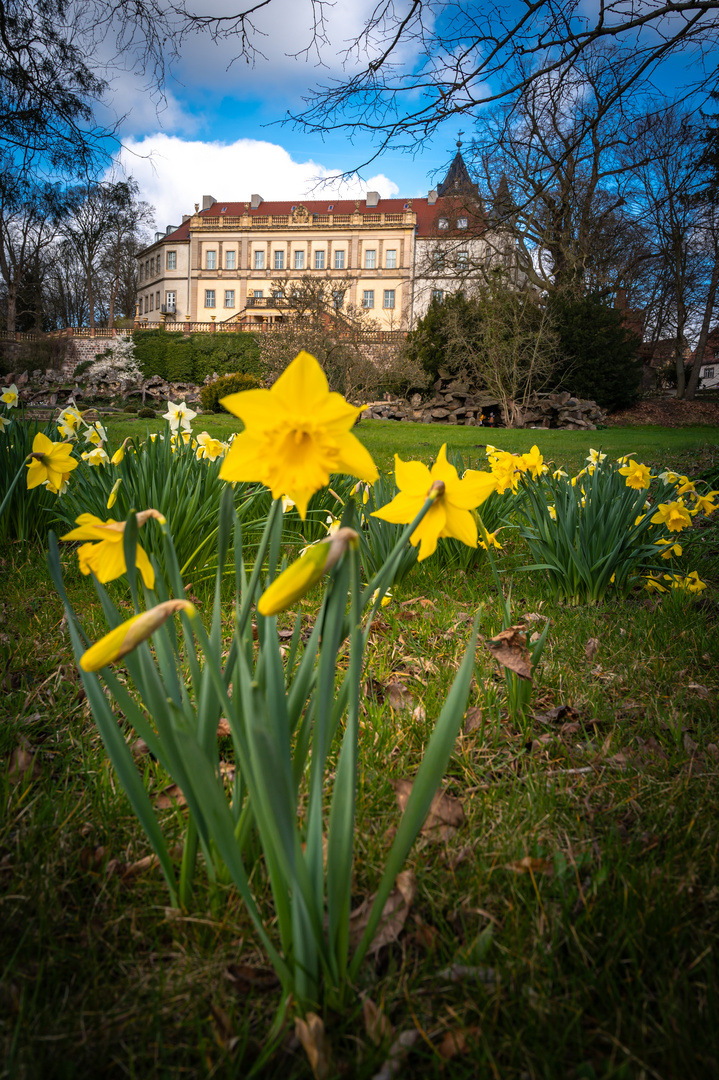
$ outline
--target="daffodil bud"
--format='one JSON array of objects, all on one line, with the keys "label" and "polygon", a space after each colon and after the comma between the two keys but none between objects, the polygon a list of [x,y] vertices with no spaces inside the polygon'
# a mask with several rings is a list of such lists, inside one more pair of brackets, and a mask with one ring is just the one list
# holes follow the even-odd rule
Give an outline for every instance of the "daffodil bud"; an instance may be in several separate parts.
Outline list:
[{"label": "daffodil bud", "polygon": [[305,594],[337,563],[349,546],[355,546],[358,542],[358,535],[354,530],[347,528],[340,528],[331,536],[320,542],[309,547],[301,557],[290,565],[277,577],[263,594],[258,603],[258,612],[265,617],[274,615],[290,607],[292,603]]},{"label": "daffodil bud", "polygon": [[426,497],[435,500],[441,497],[445,494],[445,483],[441,480],[435,480],[430,487]]},{"label": "daffodil bud", "polygon": [[120,659],[132,651],[162,626],[169,617],[179,611],[185,611],[192,619],[197,613],[194,605],[188,601],[180,599],[173,599],[162,603],[126,621],[106,635],[86,651],[80,659],[80,667],[87,672],[96,671]]}]

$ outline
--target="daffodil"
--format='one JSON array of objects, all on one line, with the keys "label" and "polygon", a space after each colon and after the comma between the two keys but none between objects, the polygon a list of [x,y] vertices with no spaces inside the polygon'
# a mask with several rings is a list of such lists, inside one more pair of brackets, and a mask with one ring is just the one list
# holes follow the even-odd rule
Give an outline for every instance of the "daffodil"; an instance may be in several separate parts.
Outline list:
[{"label": "daffodil", "polygon": [[499,530],[491,533],[487,532],[485,539],[479,539],[478,543],[480,547],[487,551],[490,546],[502,551],[502,546],[497,539],[497,533]]},{"label": "daffodil", "polygon": [[283,514],[295,506],[294,501],[286,495],[282,495],[282,510]]},{"label": "daffodil", "polygon": [[649,468],[645,465],[630,460],[627,465],[619,469],[619,473],[625,477],[626,486],[638,490],[644,489],[649,487],[652,478]]},{"label": "daffodil", "polygon": [[379,476],[369,453],[350,431],[360,411],[349,404],[339,394],[330,392],[326,377],[316,359],[303,350],[290,364],[269,390],[257,389],[230,395],[220,400],[224,407],[243,421],[246,429],[235,438],[221,466],[219,477],[228,481],[258,481],[270,489],[275,500],[286,495],[293,499],[303,521],[311,495],[327,484],[333,472],[353,475],[372,484]]},{"label": "daffodil", "polygon": [[560,468],[557,469],[552,472],[552,479],[558,480],[561,478],[565,478],[569,475],[565,471]]},{"label": "daffodil", "polygon": [[650,591],[666,592],[667,590],[660,582],[657,578],[652,575],[646,575],[644,588]]},{"label": "daffodil", "polygon": [[[381,603],[381,607],[388,607],[392,600],[392,596],[391,592],[387,591],[382,598]],[[378,587],[373,593],[371,597],[371,602],[374,606],[380,594],[380,591]]]},{"label": "daffodil", "polygon": [[96,446],[101,446],[103,442],[107,442],[107,433],[100,421],[96,421],[95,423],[85,429],[84,435],[86,441]]},{"label": "daffodil", "polygon": [[363,505],[366,505],[369,499],[370,489],[368,484],[359,481],[351,491],[355,495],[362,494],[362,501]]},{"label": "daffodil", "polygon": [[596,466],[605,460],[607,455],[592,448],[590,448],[588,457],[585,460],[592,465]]},{"label": "daffodil", "polygon": [[196,453],[199,460],[205,458],[210,461],[214,461],[225,453],[226,449],[226,445],[220,440],[212,438],[206,431],[197,436],[197,449]]},{"label": "daffodil", "polygon": [[8,408],[17,407],[19,398],[19,392],[15,382],[8,387],[2,387],[2,393],[0,397],[0,401]]},{"label": "daffodil", "polygon": [[708,516],[717,510],[719,506],[713,499],[719,494],[719,491],[713,490],[704,495],[694,492],[695,502],[693,508],[694,512],[701,512]]},{"label": "daffodil", "polygon": [[97,671],[104,667],[121,659],[153,634],[172,615],[179,611],[185,611],[191,619],[197,615],[194,604],[182,599],[172,599],[162,603],[125,621],[88,649],[80,659],[80,667],[87,672]]},{"label": "daffodil", "polygon": [[82,421],[82,415],[76,408],[68,407],[60,413],[58,420],[58,431],[65,439],[73,439],[77,438],[78,429]]},{"label": "daffodil", "polygon": [[669,539],[664,539],[660,538],[655,541],[656,544],[666,548],[661,553],[661,557],[665,559],[671,558],[672,556],[681,557],[683,548],[680,544]]},{"label": "daffodil", "polygon": [[680,476],[676,473],[672,471],[665,471],[659,474],[659,478],[665,482],[669,484],[676,485],[680,480]]},{"label": "daffodil", "polygon": [[460,480],[455,468],[447,460],[445,443],[432,469],[418,461],[404,462],[395,454],[395,479],[400,492],[389,504],[373,512],[373,516],[395,524],[409,524],[418,515],[428,498],[434,497],[433,504],[410,537],[410,542],[415,546],[420,543],[419,561],[434,553],[439,537],[453,537],[471,547],[477,547],[477,523],[471,511],[485,501],[497,488],[494,474],[468,469]]},{"label": "daffodil", "polygon": [[358,535],[354,530],[343,527],[327,538],[306,548],[299,558],[285,569],[272,583],[259,599],[257,607],[260,614],[264,616],[271,616],[286,609],[299,598],[304,595],[337,563],[348,547],[358,543]]},{"label": "daffodil", "polygon": [[660,503],[656,513],[652,516],[651,521],[654,524],[663,524],[671,532],[678,532],[691,525],[691,517],[682,500],[666,503]]},{"label": "daffodil", "polygon": [[110,458],[102,446],[96,446],[93,450],[82,453],[81,457],[91,466],[98,467],[110,463]]},{"label": "daffodil", "polygon": [[107,501],[106,508],[111,509],[115,505],[119,488],[122,483],[122,477],[118,477],[111,490]]},{"label": "daffodil", "polygon": [[183,430],[190,432],[191,428],[191,420],[195,418],[197,413],[189,408],[184,401],[178,404],[168,401],[168,410],[163,416],[169,423],[171,430],[175,433],[181,426]]},{"label": "daffodil", "polygon": [[682,495],[688,493],[688,492],[695,493],[695,484],[686,476],[680,476],[675,493],[678,495]]},{"label": "daffodil", "polygon": [[12,421],[8,419],[3,416],[0,416],[0,430],[4,431],[6,427],[10,427],[12,425]]},{"label": "daffodil", "polygon": [[[92,571],[100,582],[104,584],[117,578],[126,572],[126,565],[123,539],[126,523],[109,519],[104,522],[94,515],[85,512],[76,519],[77,528],[62,537],[64,541],[77,540],[91,541],[77,549],[81,573],[87,575]],[[147,588],[152,589],[154,585],[154,571],[145,551],[138,545],[136,549],[136,564]],[[150,509],[137,514],[137,524],[141,527],[150,517],[162,523],[165,519],[157,510]]]},{"label": "daffodil", "polygon": [[63,483],[63,477],[67,475],[79,465],[78,460],[72,457],[72,447],[66,442],[54,443],[45,434],[37,433],[34,438],[32,446],[32,451],[28,465],[27,488],[31,489],[41,485],[48,481],[52,488],[59,490]]},{"label": "daffodil", "polygon": [[622,456],[616,460],[619,465],[626,466],[631,463],[632,456],[635,456],[635,452],[629,452],[631,453]]},{"label": "daffodil", "polygon": [[130,440],[128,436],[123,442],[110,459],[110,463],[115,466],[119,466],[122,462],[124,458],[126,445]]},{"label": "daffodil", "polygon": [[531,474],[534,479],[537,479],[545,470],[542,453],[541,454],[537,445],[534,445],[529,452],[521,456],[521,460],[525,467]]},{"label": "daffodil", "polygon": [[551,519],[555,521],[557,520],[557,516],[556,507],[553,505],[548,505],[548,512]]},{"label": "daffodil", "polygon": [[61,495],[65,493],[68,488],[70,473],[66,472],[61,475],[61,479],[59,485],[52,482],[48,479],[43,482],[44,486],[53,494]]},{"label": "daffodil", "polygon": [[501,494],[509,490],[517,492],[521,474],[525,467],[518,457],[504,451],[495,451],[490,458],[491,473],[494,478],[496,491]]},{"label": "daffodil", "polygon": [[675,574],[667,574],[663,575],[664,579],[668,581],[673,589],[682,589],[694,593],[700,592],[708,586],[699,578],[697,570],[686,576],[682,576]]}]

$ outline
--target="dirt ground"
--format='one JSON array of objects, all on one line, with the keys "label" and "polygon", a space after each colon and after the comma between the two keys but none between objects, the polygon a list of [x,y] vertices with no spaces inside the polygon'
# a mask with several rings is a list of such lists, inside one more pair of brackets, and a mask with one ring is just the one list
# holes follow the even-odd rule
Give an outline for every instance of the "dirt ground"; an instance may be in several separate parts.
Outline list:
[{"label": "dirt ground", "polygon": [[608,417],[605,423],[610,426],[645,425],[658,425],[668,427],[677,427],[700,424],[705,424],[719,426],[719,402],[678,401],[673,398],[640,401],[631,408],[617,412]]}]

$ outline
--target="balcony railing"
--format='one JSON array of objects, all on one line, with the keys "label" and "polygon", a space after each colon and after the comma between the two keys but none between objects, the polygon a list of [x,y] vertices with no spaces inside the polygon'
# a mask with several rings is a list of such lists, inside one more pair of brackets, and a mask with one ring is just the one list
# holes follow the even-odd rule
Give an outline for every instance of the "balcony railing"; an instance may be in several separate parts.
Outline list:
[{"label": "balcony railing", "polygon": [[331,228],[341,225],[352,225],[356,227],[392,225],[405,224],[414,225],[416,217],[414,211],[409,210],[402,213],[385,213],[363,214],[358,211],[354,214],[310,214],[309,221],[293,220],[291,215],[262,215],[201,217],[198,225],[193,226],[193,231],[200,230],[263,228],[299,228],[316,227]]}]

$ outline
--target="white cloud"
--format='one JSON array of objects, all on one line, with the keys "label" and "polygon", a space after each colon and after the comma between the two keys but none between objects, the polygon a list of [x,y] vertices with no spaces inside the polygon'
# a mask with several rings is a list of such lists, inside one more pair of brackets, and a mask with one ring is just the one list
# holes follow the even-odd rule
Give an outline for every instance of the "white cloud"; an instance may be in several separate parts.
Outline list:
[{"label": "white cloud", "polygon": [[[259,193],[266,200],[336,196],[346,198],[364,197],[366,190],[377,190],[385,199],[400,194],[398,184],[383,174],[342,183],[337,179],[339,170],[313,160],[297,161],[281,146],[265,141],[241,139],[231,143],[192,141],[158,132],[139,140],[127,140],[119,157],[120,169],[138,181],[142,198],[156,208],[156,222],[159,229],[180,223],[183,214],[192,213],[195,203],[202,203],[203,195],[210,194],[228,202],[247,201],[252,193]],[[318,197],[317,188],[318,179],[323,184]]]}]

